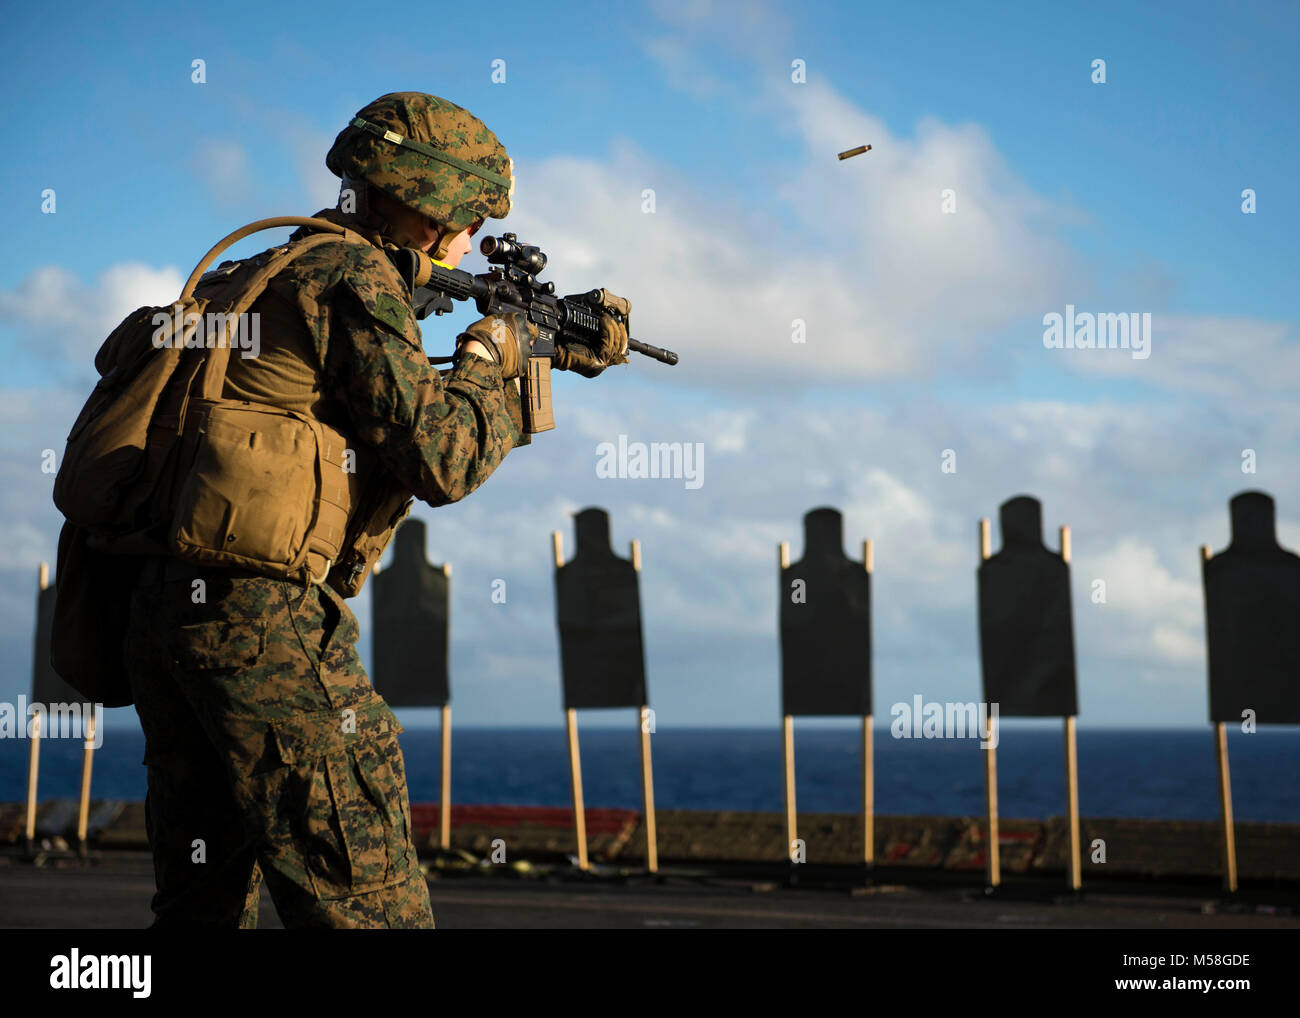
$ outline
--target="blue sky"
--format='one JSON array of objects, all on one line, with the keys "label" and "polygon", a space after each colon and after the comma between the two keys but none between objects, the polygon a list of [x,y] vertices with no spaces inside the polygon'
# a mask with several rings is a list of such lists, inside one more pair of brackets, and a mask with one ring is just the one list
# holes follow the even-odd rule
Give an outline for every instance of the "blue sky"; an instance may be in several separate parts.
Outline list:
[{"label": "blue sky", "polygon": [[[171,6],[111,5],[94,14],[57,2],[11,13],[11,26],[32,41],[0,69],[12,105],[10,122],[26,140],[4,156],[10,186],[58,186],[64,217],[51,221],[32,202],[11,205],[2,271],[20,275],[32,250],[62,252],[61,262],[74,271],[92,272],[117,250],[157,251],[156,259],[193,260],[190,230],[220,231],[229,221],[191,170],[197,149],[206,138],[241,139],[255,162],[258,191],[249,202],[272,211],[293,204],[299,183],[294,134],[312,132],[332,138],[342,115],[385,91],[416,87],[443,92],[497,126],[521,159],[563,154],[599,159],[619,137],[657,152],[686,178],[722,181],[742,200],[760,202],[798,167],[788,118],[772,115],[756,100],[738,116],[722,91],[745,94],[756,79],[788,76],[787,54],[807,60],[811,73],[907,135],[922,116],[981,125],[1024,183],[1043,195],[1072,201],[1094,222],[1076,236],[1082,248],[1122,260],[1112,270],[1125,276],[1141,263],[1174,262],[1185,309],[1284,314],[1289,248],[1298,210],[1285,174],[1296,158],[1295,112],[1297,11],[1294,4],[1099,4],[1077,5],[881,4],[809,4],[783,16],[780,35],[758,23],[748,29],[765,66],[729,51],[730,41],[705,36],[698,59],[668,72],[646,49],[678,35],[651,7],[568,4],[505,5],[487,43],[480,16],[469,6],[442,8],[435,27],[357,29],[344,6],[235,4],[174,14]],[[1267,215],[1242,219],[1234,197],[1246,185],[1266,195]],[[1108,61],[1108,85],[1092,87],[1087,66],[1098,55]],[[507,83],[491,84],[488,64],[494,55],[507,60]],[[419,26],[422,7],[413,5],[385,20]],[[192,58],[208,61],[208,84],[189,83]],[[88,239],[82,217],[93,214],[98,230]],[[50,27],[70,20],[79,26],[72,34]],[[699,99],[691,90],[717,87],[719,93]]]},{"label": "blue sky", "polygon": [[[389,90],[428,90],[471,109],[499,134],[517,163],[517,210],[502,226],[546,247],[562,293],[603,284],[632,298],[634,335],[682,352],[677,369],[644,362],[597,379],[558,382],[560,429],[517,453],[467,501],[425,515],[432,558],[455,566],[453,690],[463,724],[552,724],[560,718],[547,536],[589,503],[611,510],[616,544],[642,539],[649,684],[662,724],[771,724],[777,714],[774,543],[788,539],[799,556],[802,512],[824,503],[845,509],[847,549],[877,540],[877,714],[896,700],[978,698],[974,611],[974,522],[1022,490],[1042,498],[1049,545],[1059,522],[1073,527],[1082,724],[1196,724],[1205,717],[1204,640],[1196,547],[1227,544],[1227,498],[1254,486],[1276,495],[1283,543],[1300,544],[1295,286],[1299,13],[1295,4],[499,4],[491,8],[390,6],[356,18],[354,5],[111,6],[97,12],[55,2],[9,14],[10,33],[26,42],[0,66],[12,143],[0,154],[9,199],[0,210],[0,346],[6,355],[1,506],[2,698],[25,689],[36,562],[52,559],[58,524],[39,454],[58,449],[91,381],[90,356],[115,322],[140,302],[167,303],[204,250],[224,233],[261,216],[309,213],[333,201],[323,153],[354,111]],[[1043,349],[1041,317],[1070,303],[1082,310],[1153,314],[1153,355]],[[595,446],[622,433],[634,440],[704,442],[706,484],[594,477]],[[470,313],[425,326],[426,347],[440,354]],[[1108,580],[1108,605],[1087,601],[1092,579]],[[490,582],[510,580],[508,604],[491,605]],[[834,153],[869,141],[872,153],[840,163]],[[940,189],[956,190],[957,214],[939,214]],[[793,318],[808,322],[808,344],[789,342]],[[942,450],[956,450],[957,474],[939,472]],[[1257,450],[1258,474],[1240,472],[1245,448]],[[508,651],[491,638],[505,626],[520,637]],[[1256,190],[1258,213],[1241,214],[1244,188]],[[41,214],[43,189],[56,190],[57,213]],[[206,83],[190,82],[193,59],[206,61]],[[1095,58],[1106,60],[1106,84],[1090,81]],[[506,61],[506,83],[491,82],[492,60]],[[806,83],[790,81],[794,59],[806,62]],[[655,190],[656,213],[642,213],[643,189]]]}]

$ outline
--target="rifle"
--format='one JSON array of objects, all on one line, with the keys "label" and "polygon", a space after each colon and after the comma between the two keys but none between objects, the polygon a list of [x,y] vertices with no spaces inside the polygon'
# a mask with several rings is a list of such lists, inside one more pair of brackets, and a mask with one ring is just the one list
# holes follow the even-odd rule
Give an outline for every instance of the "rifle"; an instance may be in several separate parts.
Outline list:
[{"label": "rifle", "polygon": [[[614,308],[606,308],[602,288],[562,298],[554,297],[555,283],[536,280],[547,264],[547,255],[537,246],[519,243],[516,234],[506,233],[499,237],[485,236],[479,248],[493,267],[486,273],[476,275],[439,264],[425,253],[406,248],[393,253],[394,262],[410,287],[417,320],[453,311],[456,300],[473,300],[482,316],[520,312],[538,327],[538,338],[533,341],[526,371],[521,373],[520,384],[524,431],[530,435],[555,428],[550,391],[550,369],[557,347],[576,342],[593,349],[600,347],[600,317],[606,312],[625,325],[627,319]],[[628,338],[628,349],[673,366],[678,362],[677,353]]]}]

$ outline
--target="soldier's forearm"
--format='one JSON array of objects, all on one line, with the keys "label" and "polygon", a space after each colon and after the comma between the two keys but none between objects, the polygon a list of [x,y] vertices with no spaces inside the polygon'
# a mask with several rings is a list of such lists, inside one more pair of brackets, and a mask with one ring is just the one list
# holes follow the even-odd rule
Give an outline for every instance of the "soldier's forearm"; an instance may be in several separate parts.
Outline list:
[{"label": "soldier's forearm", "polygon": [[462,500],[486,480],[515,445],[522,444],[518,385],[504,386],[494,361],[474,356],[461,359],[444,382],[444,405],[426,407],[424,420],[416,428],[407,447],[405,474],[414,496],[434,506]]}]

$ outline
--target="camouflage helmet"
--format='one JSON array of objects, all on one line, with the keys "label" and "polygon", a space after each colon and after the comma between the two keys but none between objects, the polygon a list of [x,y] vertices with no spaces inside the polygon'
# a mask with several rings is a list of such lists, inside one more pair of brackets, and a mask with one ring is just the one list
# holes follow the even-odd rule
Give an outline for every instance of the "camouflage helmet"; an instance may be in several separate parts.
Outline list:
[{"label": "camouflage helmet", "polygon": [[445,99],[423,93],[408,92],[387,94],[364,107],[337,137],[325,160],[329,169],[343,179],[363,180],[445,228],[439,247],[440,254],[454,236],[483,218],[504,218],[510,210],[514,187],[513,164],[496,135],[477,117]]}]

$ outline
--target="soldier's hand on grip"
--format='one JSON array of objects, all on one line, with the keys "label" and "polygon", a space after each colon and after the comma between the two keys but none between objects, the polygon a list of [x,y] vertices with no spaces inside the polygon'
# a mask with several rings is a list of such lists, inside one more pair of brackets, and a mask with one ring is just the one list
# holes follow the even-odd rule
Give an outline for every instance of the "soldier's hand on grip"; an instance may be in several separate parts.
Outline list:
[{"label": "soldier's hand on grip", "polygon": [[603,289],[605,311],[601,317],[601,336],[599,348],[594,350],[585,344],[571,343],[557,346],[553,365],[560,370],[572,370],[586,377],[597,377],[608,365],[627,363],[628,333],[628,318],[631,306],[628,300]]},{"label": "soldier's hand on grip", "polygon": [[457,350],[461,343],[471,340],[480,340],[494,355],[495,362],[500,365],[503,379],[507,380],[519,377],[522,365],[527,361],[532,342],[538,338],[537,326],[518,311],[503,314],[488,316],[472,324],[457,340]]}]

